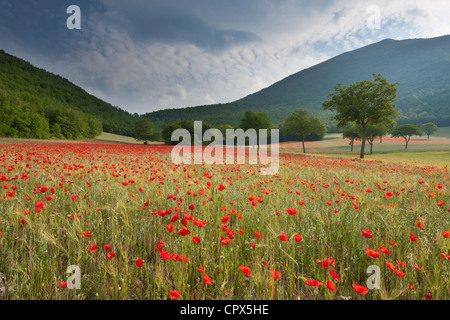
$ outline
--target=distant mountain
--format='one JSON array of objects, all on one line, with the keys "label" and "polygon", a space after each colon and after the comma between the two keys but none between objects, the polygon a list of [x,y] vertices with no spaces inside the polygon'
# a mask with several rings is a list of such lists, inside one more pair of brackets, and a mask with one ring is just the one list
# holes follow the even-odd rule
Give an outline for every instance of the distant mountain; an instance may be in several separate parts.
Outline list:
[{"label": "distant mountain", "polygon": [[348,85],[360,81],[373,79],[372,73],[381,73],[390,82],[399,82],[396,104],[399,115],[397,119],[398,124],[407,123],[420,124],[431,121],[440,126],[450,126],[450,35],[428,39],[393,40],[389,39],[345,53],[292,75],[258,92],[231,103],[202,106],[179,109],[169,109],[148,113],[141,116],[149,118],[160,128],[172,120],[202,120],[216,126],[225,124],[238,125],[246,110],[266,112],[274,124],[282,123],[294,110],[303,109],[325,120],[330,120],[331,114],[322,110],[322,103],[338,84]]},{"label": "distant mountain", "polygon": [[8,54],[0,49],[0,136],[9,137],[32,138],[47,138],[54,137],[70,139],[76,139],[94,137],[102,131],[130,136],[134,136],[134,124],[137,118],[123,110],[99,99],[63,78],[38,68],[23,60]]}]

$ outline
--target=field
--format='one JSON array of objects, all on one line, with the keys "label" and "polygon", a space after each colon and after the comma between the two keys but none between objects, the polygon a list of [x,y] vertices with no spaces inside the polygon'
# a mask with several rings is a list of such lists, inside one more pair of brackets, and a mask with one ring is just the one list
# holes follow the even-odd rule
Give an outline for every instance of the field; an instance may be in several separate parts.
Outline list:
[{"label": "field", "polygon": [[[170,156],[171,147],[100,143],[14,140],[2,139],[0,143],[0,185],[3,189],[0,210],[0,270],[2,274],[1,299],[147,299],[156,300],[179,299],[280,299],[284,300],[361,299],[450,299],[450,232],[449,173],[443,156],[442,165],[428,166],[406,163],[389,154],[395,162],[371,159],[380,153],[358,160],[356,147],[353,155],[304,155],[295,153],[295,145],[281,150],[279,172],[273,176],[261,176],[259,165],[173,165]],[[66,273],[69,266],[78,266],[80,273],[79,290],[71,289],[71,274]],[[328,148],[350,148],[344,141]],[[311,152],[325,151],[327,140]],[[427,151],[429,161],[434,161],[436,153]],[[431,137],[442,145],[448,144],[445,139]],[[397,143],[385,138],[386,148]],[[306,151],[315,147],[311,141]],[[408,156],[421,154],[408,151]],[[412,148],[420,143],[410,143]]]}]

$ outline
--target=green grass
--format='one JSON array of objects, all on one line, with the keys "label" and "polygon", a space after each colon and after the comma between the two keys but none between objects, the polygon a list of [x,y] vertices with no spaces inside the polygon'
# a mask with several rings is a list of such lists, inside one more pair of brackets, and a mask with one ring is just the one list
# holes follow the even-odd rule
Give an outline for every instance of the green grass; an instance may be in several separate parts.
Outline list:
[{"label": "green grass", "polygon": [[[449,299],[450,264],[440,256],[450,249],[449,239],[443,238],[443,232],[450,230],[448,203],[440,207],[438,203],[449,198],[448,171],[369,161],[353,161],[309,156],[281,157],[280,169],[277,176],[261,176],[256,165],[175,165],[171,162],[169,150],[155,146],[39,143],[32,142],[28,145],[0,144],[4,166],[0,167],[1,184],[6,186],[0,211],[0,269],[7,280],[7,299],[148,299],[153,300],[168,299],[170,290],[179,290],[182,299],[206,300],[217,299],[261,300],[338,299],[342,296],[358,299],[421,299],[430,291],[436,299]],[[381,268],[381,289],[371,290],[363,296],[353,290],[353,283],[367,287],[368,276],[366,270],[371,264]],[[68,280],[66,270],[69,265],[80,265],[82,276],[80,291],[61,288],[60,283]],[[190,261],[163,260],[156,245],[164,241],[163,250],[171,254],[185,255]],[[330,279],[329,268],[341,276],[339,281],[333,281],[338,291],[332,292],[325,286]],[[381,246],[392,252],[375,259],[366,254],[367,249],[378,251]],[[386,260],[393,263],[406,275],[402,279],[386,267]],[[326,258],[334,260],[336,265],[323,268],[317,262]],[[110,260],[102,247],[109,243],[116,256]],[[154,213],[179,209],[179,220],[173,221],[175,211],[164,216]],[[211,286],[204,282],[200,267],[214,280]],[[246,277],[239,269],[239,265],[251,268],[252,277]],[[43,200],[46,205],[43,211],[35,213],[35,203]],[[321,288],[308,286],[305,280],[316,280],[323,283]],[[366,239],[361,234],[361,230],[371,229],[374,238]],[[276,283],[271,276],[271,270],[279,271],[282,277]],[[183,227],[192,233],[184,237],[177,233]],[[289,207],[298,210],[295,216],[285,212]],[[197,227],[193,221],[205,221],[206,227]],[[410,241],[410,232],[418,236],[418,242]],[[90,252],[88,245],[98,245],[96,252]],[[136,267],[137,258],[143,260],[143,268]],[[220,241],[223,237],[232,241],[224,246]],[[424,222],[425,230],[419,229],[416,222]],[[201,243],[192,243],[193,236],[201,238]],[[304,238],[301,242],[294,241],[295,234]],[[288,236],[288,241],[280,241],[280,234]],[[36,185],[49,187],[47,191],[41,191]],[[408,267],[399,267],[397,261],[407,263]],[[172,234],[167,230],[168,225],[175,226]],[[263,236],[259,239],[255,237],[255,230]],[[194,220],[182,220],[191,214]],[[416,270],[412,264],[418,264],[422,270]],[[415,290],[409,290],[407,285],[415,285]],[[227,187],[220,192],[219,185]],[[229,231],[235,232],[231,240]],[[6,194],[14,190],[14,196]]]},{"label": "green grass", "polygon": [[[110,133],[102,132],[101,134],[94,139],[91,139],[83,140],[88,142],[105,143],[111,143],[126,144],[139,145],[143,145],[143,141],[136,141],[135,138],[131,137],[114,134]],[[148,144],[161,144],[158,142],[151,142]]]}]

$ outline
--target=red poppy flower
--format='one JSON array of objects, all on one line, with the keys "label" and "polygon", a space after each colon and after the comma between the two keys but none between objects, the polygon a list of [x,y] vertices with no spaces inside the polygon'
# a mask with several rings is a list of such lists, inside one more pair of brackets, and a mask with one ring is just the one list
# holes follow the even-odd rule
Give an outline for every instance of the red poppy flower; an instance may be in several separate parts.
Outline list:
[{"label": "red poppy flower", "polygon": [[225,239],[221,240],[221,245],[227,245],[232,241],[229,239]]},{"label": "red poppy flower", "polygon": [[91,252],[94,252],[99,248],[95,245],[89,245],[89,248]]},{"label": "red poppy flower", "polygon": [[356,292],[361,294],[364,295],[368,293],[368,289],[362,286],[358,285],[352,284],[353,287]]},{"label": "red poppy flower", "polygon": [[44,209],[45,205],[44,201],[40,201],[36,203],[35,206],[35,211],[38,212],[42,211]]},{"label": "red poppy flower", "polygon": [[251,272],[251,269],[247,267],[241,266],[239,266],[239,268],[245,275],[250,277],[252,276],[250,272]]},{"label": "red poppy flower", "polygon": [[417,242],[417,236],[416,236],[411,233],[410,235],[411,241],[416,242]]},{"label": "red poppy flower", "polygon": [[212,285],[213,283],[211,278],[205,273],[203,277],[204,282],[208,285]]},{"label": "red poppy flower", "polygon": [[395,265],[394,264],[389,262],[390,261],[386,261],[386,265],[389,266],[387,267],[393,271],[395,271]]},{"label": "red poppy flower", "polygon": [[316,280],[307,280],[306,279],[305,284],[311,286],[315,286],[319,287],[323,286],[323,283],[320,282]]},{"label": "red poppy flower", "polygon": [[170,260],[170,254],[169,256],[168,252],[162,251],[161,254],[161,258],[164,260]]},{"label": "red poppy flower", "polygon": [[108,259],[111,260],[114,256],[115,258],[116,254],[111,252],[110,251],[107,255]]},{"label": "red poppy flower", "polygon": [[201,242],[200,238],[196,237],[193,237],[192,240],[193,243],[200,243]]},{"label": "red poppy flower", "polygon": [[180,297],[180,293],[177,291],[175,291],[173,290],[169,292],[169,294],[171,298],[171,300],[175,300],[179,298]]},{"label": "red poppy flower", "polygon": [[271,272],[271,276],[272,276],[275,282],[277,282],[281,277],[280,272],[275,270],[272,270]]},{"label": "red poppy flower", "polygon": [[139,268],[143,267],[143,261],[141,259],[137,259],[135,263],[138,268],[139,266]]},{"label": "red poppy flower", "polygon": [[104,250],[107,251],[111,250],[111,245],[107,244],[109,245],[105,245],[104,248]]},{"label": "red poppy flower", "polygon": [[397,275],[399,277],[405,277],[405,274],[402,272],[396,269],[394,271]]},{"label": "red poppy flower", "polygon": [[286,209],[286,211],[289,215],[296,216],[297,212],[297,210],[293,209]]},{"label": "red poppy flower", "polygon": [[302,237],[298,235],[295,235],[294,239],[296,240],[294,241],[301,242],[302,241]]},{"label": "red poppy flower", "polygon": [[376,252],[372,250],[368,249],[369,250],[366,250],[367,255],[368,255],[373,258],[377,258],[381,255],[380,254],[379,252]]},{"label": "red poppy flower", "polygon": [[193,224],[199,227],[204,227],[206,226],[206,222],[202,221],[196,221],[192,222],[195,223]]},{"label": "red poppy flower", "polygon": [[379,250],[383,253],[387,255],[389,255],[391,252],[384,247],[380,247]]},{"label": "red poppy flower", "polygon": [[364,230],[361,232],[364,237],[367,238],[372,238],[373,236],[370,231],[371,230]]},{"label": "red poppy flower", "polygon": [[288,241],[288,239],[286,235],[282,234],[281,236],[280,234],[280,240],[284,241]]},{"label": "red poppy flower", "polygon": [[190,234],[190,231],[184,228],[182,228],[179,232],[178,234],[182,236],[185,236]]},{"label": "red poppy flower", "polygon": [[333,278],[334,279],[337,281],[341,278],[340,277],[334,270],[330,269],[329,270],[329,271],[331,275]]},{"label": "red poppy flower", "polygon": [[336,291],[336,289],[333,283],[332,283],[329,279],[327,283],[327,287],[330,291],[334,291],[332,292]]}]

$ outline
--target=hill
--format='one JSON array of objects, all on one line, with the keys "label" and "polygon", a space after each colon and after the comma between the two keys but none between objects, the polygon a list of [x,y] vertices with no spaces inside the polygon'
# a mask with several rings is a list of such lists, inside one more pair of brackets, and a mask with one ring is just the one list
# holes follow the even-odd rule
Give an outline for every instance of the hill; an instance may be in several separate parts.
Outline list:
[{"label": "hill", "polygon": [[399,124],[406,123],[420,124],[431,121],[440,126],[450,126],[450,35],[428,39],[393,40],[388,39],[340,55],[290,76],[258,92],[231,103],[175,109],[167,109],[142,115],[149,118],[160,128],[170,121],[181,120],[203,120],[216,126],[226,124],[237,125],[246,110],[265,112],[269,115],[273,123],[278,124],[282,122],[294,111],[298,109],[308,110],[311,114],[329,121],[331,114],[322,110],[322,103],[339,83],[345,85],[372,78],[372,73],[380,73],[390,81],[399,83],[396,105],[399,112],[397,120]]},{"label": "hill", "polygon": [[0,116],[2,120],[0,124],[0,136],[26,138],[46,138],[53,137],[70,139],[93,138],[103,131],[124,135],[133,136],[136,118],[128,112],[103,101],[88,93],[81,88],[63,78],[36,67],[23,60],[8,54],[0,49]]}]

